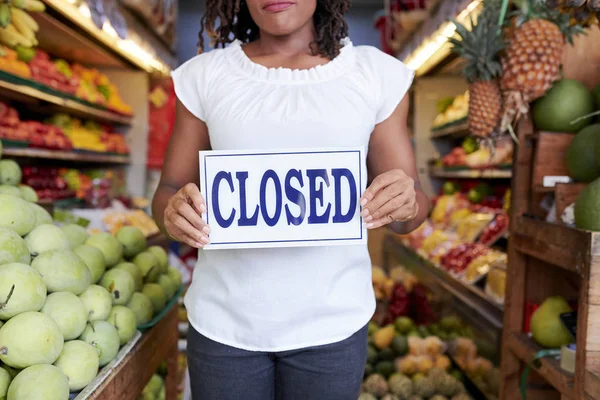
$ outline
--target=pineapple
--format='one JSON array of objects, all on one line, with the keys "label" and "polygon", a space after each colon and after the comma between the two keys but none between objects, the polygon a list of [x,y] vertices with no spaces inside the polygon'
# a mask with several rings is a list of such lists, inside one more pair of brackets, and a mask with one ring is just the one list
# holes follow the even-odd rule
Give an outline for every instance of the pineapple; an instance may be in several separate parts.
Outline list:
[{"label": "pineapple", "polygon": [[556,80],[560,78],[560,67],[566,39],[572,43],[572,36],[582,31],[581,25],[571,24],[570,15],[548,7],[544,0],[524,0],[519,16],[514,20],[515,26],[511,33],[505,55],[502,60],[503,73],[501,77],[500,84],[505,100],[505,112],[502,129],[506,129],[512,121],[519,118],[520,114],[527,112],[529,103],[543,96]]},{"label": "pineapple", "polygon": [[480,15],[476,24],[472,24],[471,32],[465,27],[455,22],[459,38],[451,38],[450,40],[453,45],[453,51],[465,59],[466,63],[463,74],[469,82],[469,101],[468,122],[469,130],[473,135],[481,137],[489,137],[495,132],[499,125],[502,114],[502,95],[497,80],[501,72],[500,58],[499,54],[503,47],[503,43],[498,24],[498,7],[487,2],[484,9]]}]

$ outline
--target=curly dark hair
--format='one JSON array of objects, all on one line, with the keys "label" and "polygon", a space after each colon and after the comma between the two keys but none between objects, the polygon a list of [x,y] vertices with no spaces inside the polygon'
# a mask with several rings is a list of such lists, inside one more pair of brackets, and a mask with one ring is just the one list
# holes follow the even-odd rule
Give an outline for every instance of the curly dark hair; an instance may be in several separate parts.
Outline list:
[{"label": "curly dark hair", "polygon": [[[198,46],[200,53],[204,47],[204,39],[203,34],[205,30],[211,41],[211,45],[215,47],[223,47],[237,39],[244,43],[249,43],[259,38],[259,29],[252,19],[245,0],[206,0],[206,10],[202,18]],[[352,0],[317,0],[317,7],[313,17],[316,33],[316,40],[310,44],[312,55],[321,55],[333,60],[340,52],[342,39],[348,36],[348,26],[344,18],[350,7]],[[219,26],[215,25],[219,19]]]}]

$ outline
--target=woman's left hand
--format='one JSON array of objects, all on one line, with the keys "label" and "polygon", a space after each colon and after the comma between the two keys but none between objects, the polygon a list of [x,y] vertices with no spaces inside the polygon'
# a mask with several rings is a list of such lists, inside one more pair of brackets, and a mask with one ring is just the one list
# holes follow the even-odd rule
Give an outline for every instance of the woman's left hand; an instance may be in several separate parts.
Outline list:
[{"label": "woman's left hand", "polygon": [[407,222],[413,219],[417,216],[419,210],[416,195],[415,185],[414,179],[409,176],[401,169],[394,169],[377,176],[366,190],[361,199],[362,210],[361,215],[367,224],[366,227],[372,229],[387,225],[395,221],[402,222]]}]

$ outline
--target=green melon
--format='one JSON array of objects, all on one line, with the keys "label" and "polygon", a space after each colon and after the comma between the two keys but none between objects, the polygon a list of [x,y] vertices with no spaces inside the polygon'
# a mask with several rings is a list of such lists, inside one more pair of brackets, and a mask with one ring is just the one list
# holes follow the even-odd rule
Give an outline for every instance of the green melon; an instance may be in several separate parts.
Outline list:
[{"label": "green melon", "polygon": [[52,250],[44,253],[34,259],[32,265],[42,276],[43,280],[47,287],[49,292],[70,292],[78,295],[84,292],[91,283],[91,273],[83,261],[73,252],[69,250]]},{"label": "green melon", "polygon": [[177,290],[177,288],[175,284],[171,278],[168,275],[164,274],[160,275],[157,283],[162,287],[166,295],[167,300],[169,300],[173,297]]},{"label": "green melon", "polygon": [[8,320],[0,330],[0,361],[14,368],[22,369],[37,364],[51,364],[57,359],[63,347],[64,339],[60,330],[56,322],[49,317],[39,312],[24,312]]},{"label": "green melon", "polygon": [[6,320],[26,311],[37,311],[41,309],[47,297],[47,289],[40,274],[33,268],[25,264],[13,263],[0,265],[0,302],[4,303],[0,309],[0,320]]},{"label": "green melon", "polygon": [[570,176],[577,181],[589,182],[600,177],[600,163],[598,163],[600,152],[600,124],[594,124],[582,129],[573,139],[567,150],[566,161],[566,165]]},{"label": "green melon", "polygon": [[30,208],[32,209],[35,217],[35,227],[45,224],[52,224],[53,222],[52,216],[45,209],[39,205],[34,203],[29,203]]},{"label": "green melon", "polygon": [[123,256],[123,248],[120,242],[114,236],[109,233],[105,232],[101,232],[93,235],[87,239],[86,244],[96,247],[101,250],[105,258],[105,261],[108,268],[111,268],[119,262]]},{"label": "green melon", "polygon": [[5,194],[6,194],[22,198],[21,192],[18,187],[10,185],[3,184],[1,185],[0,186],[0,193]]},{"label": "green melon", "polygon": [[139,228],[131,226],[125,226],[118,231],[116,236],[119,241],[123,247],[123,253],[125,257],[129,258],[133,257],[147,248],[147,243],[146,238],[142,231]]},{"label": "green melon", "polygon": [[30,254],[25,241],[17,233],[10,229],[6,228],[0,228],[0,265],[10,263],[17,263],[30,264],[31,260]]},{"label": "green melon", "polygon": [[112,307],[112,298],[109,292],[104,288],[98,285],[91,285],[85,292],[80,295],[80,297],[87,311],[88,321],[105,320],[108,316]]},{"label": "green melon", "polygon": [[122,269],[111,269],[105,273],[100,282],[100,285],[106,289],[111,294],[113,305],[126,305],[135,291],[135,283],[134,279],[130,273]]},{"label": "green melon", "polygon": [[55,366],[49,365],[34,365],[24,370],[15,377],[9,388],[6,400],[67,400],[69,397],[69,384],[67,376]]},{"label": "green melon", "polygon": [[136,330],[136,318],[134,312],[128,307],[116,305],[112,308],[107,321],[116,328],[119,335],[121,346],[127,343],[134,337]]},{"label": "green melon", "polygon": [[158,280],[161,270],[158,260],[154,254],[149,250],[138,254],[133,260],[133,263],[137,265],[140,269],[142,273],[144,282],[149,282],[154,283]]},{"label": "green melon", "polygon": [[68,224],[61,227],[61,228],[68,238],[71,243],[73,249],[79,246],[84,244],[89,237],[87,230],[83,227],[79,225],[75,224]]},{"label": "green melon", "polygon": [[600,207],[598,206],[600,203],[600,179],[597,179],[586,186],[577,199],[575,203],[574,212],[575,224],[578,228],[593,231],[600,231]]},{"label": "green melon", "polygon": [[143,325],[147,323],[152,319],[153,315],[153,306],[152,302],[149,297],[142,293],[135,292],[126,307],[130,308],[134,313],[135,317],[137,326]]},{"label": "green melon", "polygon": [[593,118],[587,118],[573,124],[574,120],[595,111],[595,103],[594,98],[590,91],[581,83],[575,80],[568,79],[564,79],[555,83],[545,96],[534,103],[533,108],[533,116],[536,128],[543,131],[560,132],[568,132],[573,133],[579,131],[592,122]]},{"label": "green melon", "polygon": [[22,174],[20,166],[16,162],[12,160],[0,160],[0,184],[16,186],[21,182]]},{"label": "green melon", "polygon": [[118,264],[113,268],[118,269],[122,269],[130,273],[134,279],[135,285],[135,291],[141,291],[143,284],[143,277],[142,273],[140,269],[136,264],[129,262],[123,262]]},{"label": "green melon", "polygon": [[182,285],[182,277],[181,273],[177,268],[170,266],[168,266],[168,270],[167,272],[168,276],[172,279],[175,284],[177,289]]},{"label": "green melon", "polygon": [[34,229],[36,225],[36,215],[33,209],[28,202],[20,198],[13,196],[4,194],[0,194],[0,203],[3,207],[0,207],[0,227],[5,227],[13,230],[21,236],[27,235],[30,231]]},{"label": "green melon", "polygon": [[81,340],[74,340],[65,343],[62,352],[54,364],[58,368],[68,377],[70,391],[78,391],[84,388],[96,377],[99,366],[99,357],[95,348],[91,345]]},{"label": "green melon", "polygon": [[150,283],[145,285],[144,286],[142,292],[145,295],[151,300],[153,306],[153,310],[154,314],[158,313],[164,308],[167,301],[167,298],[163,288],[159,285],[154,283]]},{"label": "green melon", "polygon": [[69,292],[58,292],[49,294],[44,305],[40,311],[54,320],[59,327],[63,336],[66,341],[72,340],[78,338],[82,333],[86,326],[88,315],[86,308],[80,298],[74,294]]},{"label": "green melon", "polygon": [[89,323],[80,338],[80,339],[96,348],[99,358],[99,366],[102,367],[106,365],[116,357],[118,353],[120,344],[120,339],[117,331],[115,327],[106,321],[95,321]]},{"label": "green melon", "polygon": [[168,263],[168,255],[166,251],[161,247],[156,245],[148,248],[148,251],[154,255],[158,261],[158,264],[160,269],[160,273],[167,273]]},{"label": "green melon", "polygon": [[84,244],[74,248],[73,252],[80,257],[90,271],[91,275],[91,284],[97,283],[105,272],[106,266],[104,256],[102,252],[98,248]]},{"label": "green melon", "polygon": [[0,368],[0,400],[5,400],[8,390],[12,378],[7,370],[1,367]]},{"label": "green melon", "polygon": [[25,238],[30,254],[35,257],[45,252],[53,250],[67,250],[71,249],[71,244],[65,233],[57,226],[50,224],[44,224],[38,226],[31,231]]},{"label": "green melon", "polygon": [[36,203],[39,199],[37,194],[35,190],[29,186],[25,185],[20,185],[19,188],[21,195],[22,198],[27,201],[32,203]]}]

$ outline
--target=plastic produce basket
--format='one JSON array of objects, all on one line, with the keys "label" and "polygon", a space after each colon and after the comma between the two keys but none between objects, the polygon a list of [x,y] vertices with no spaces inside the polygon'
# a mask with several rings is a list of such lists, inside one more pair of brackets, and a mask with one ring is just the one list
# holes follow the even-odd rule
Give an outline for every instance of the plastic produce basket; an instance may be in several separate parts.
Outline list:
[{"label": "plastic produce basket", "polygon": [[152,320],[145,324],[138,326],[137,329],[142,332],[144,332],[154,326],[167,315],[174,305],[178,303],[178,300],[184,290],[184,285],[182,285],[161,311],[154,316]]}]

